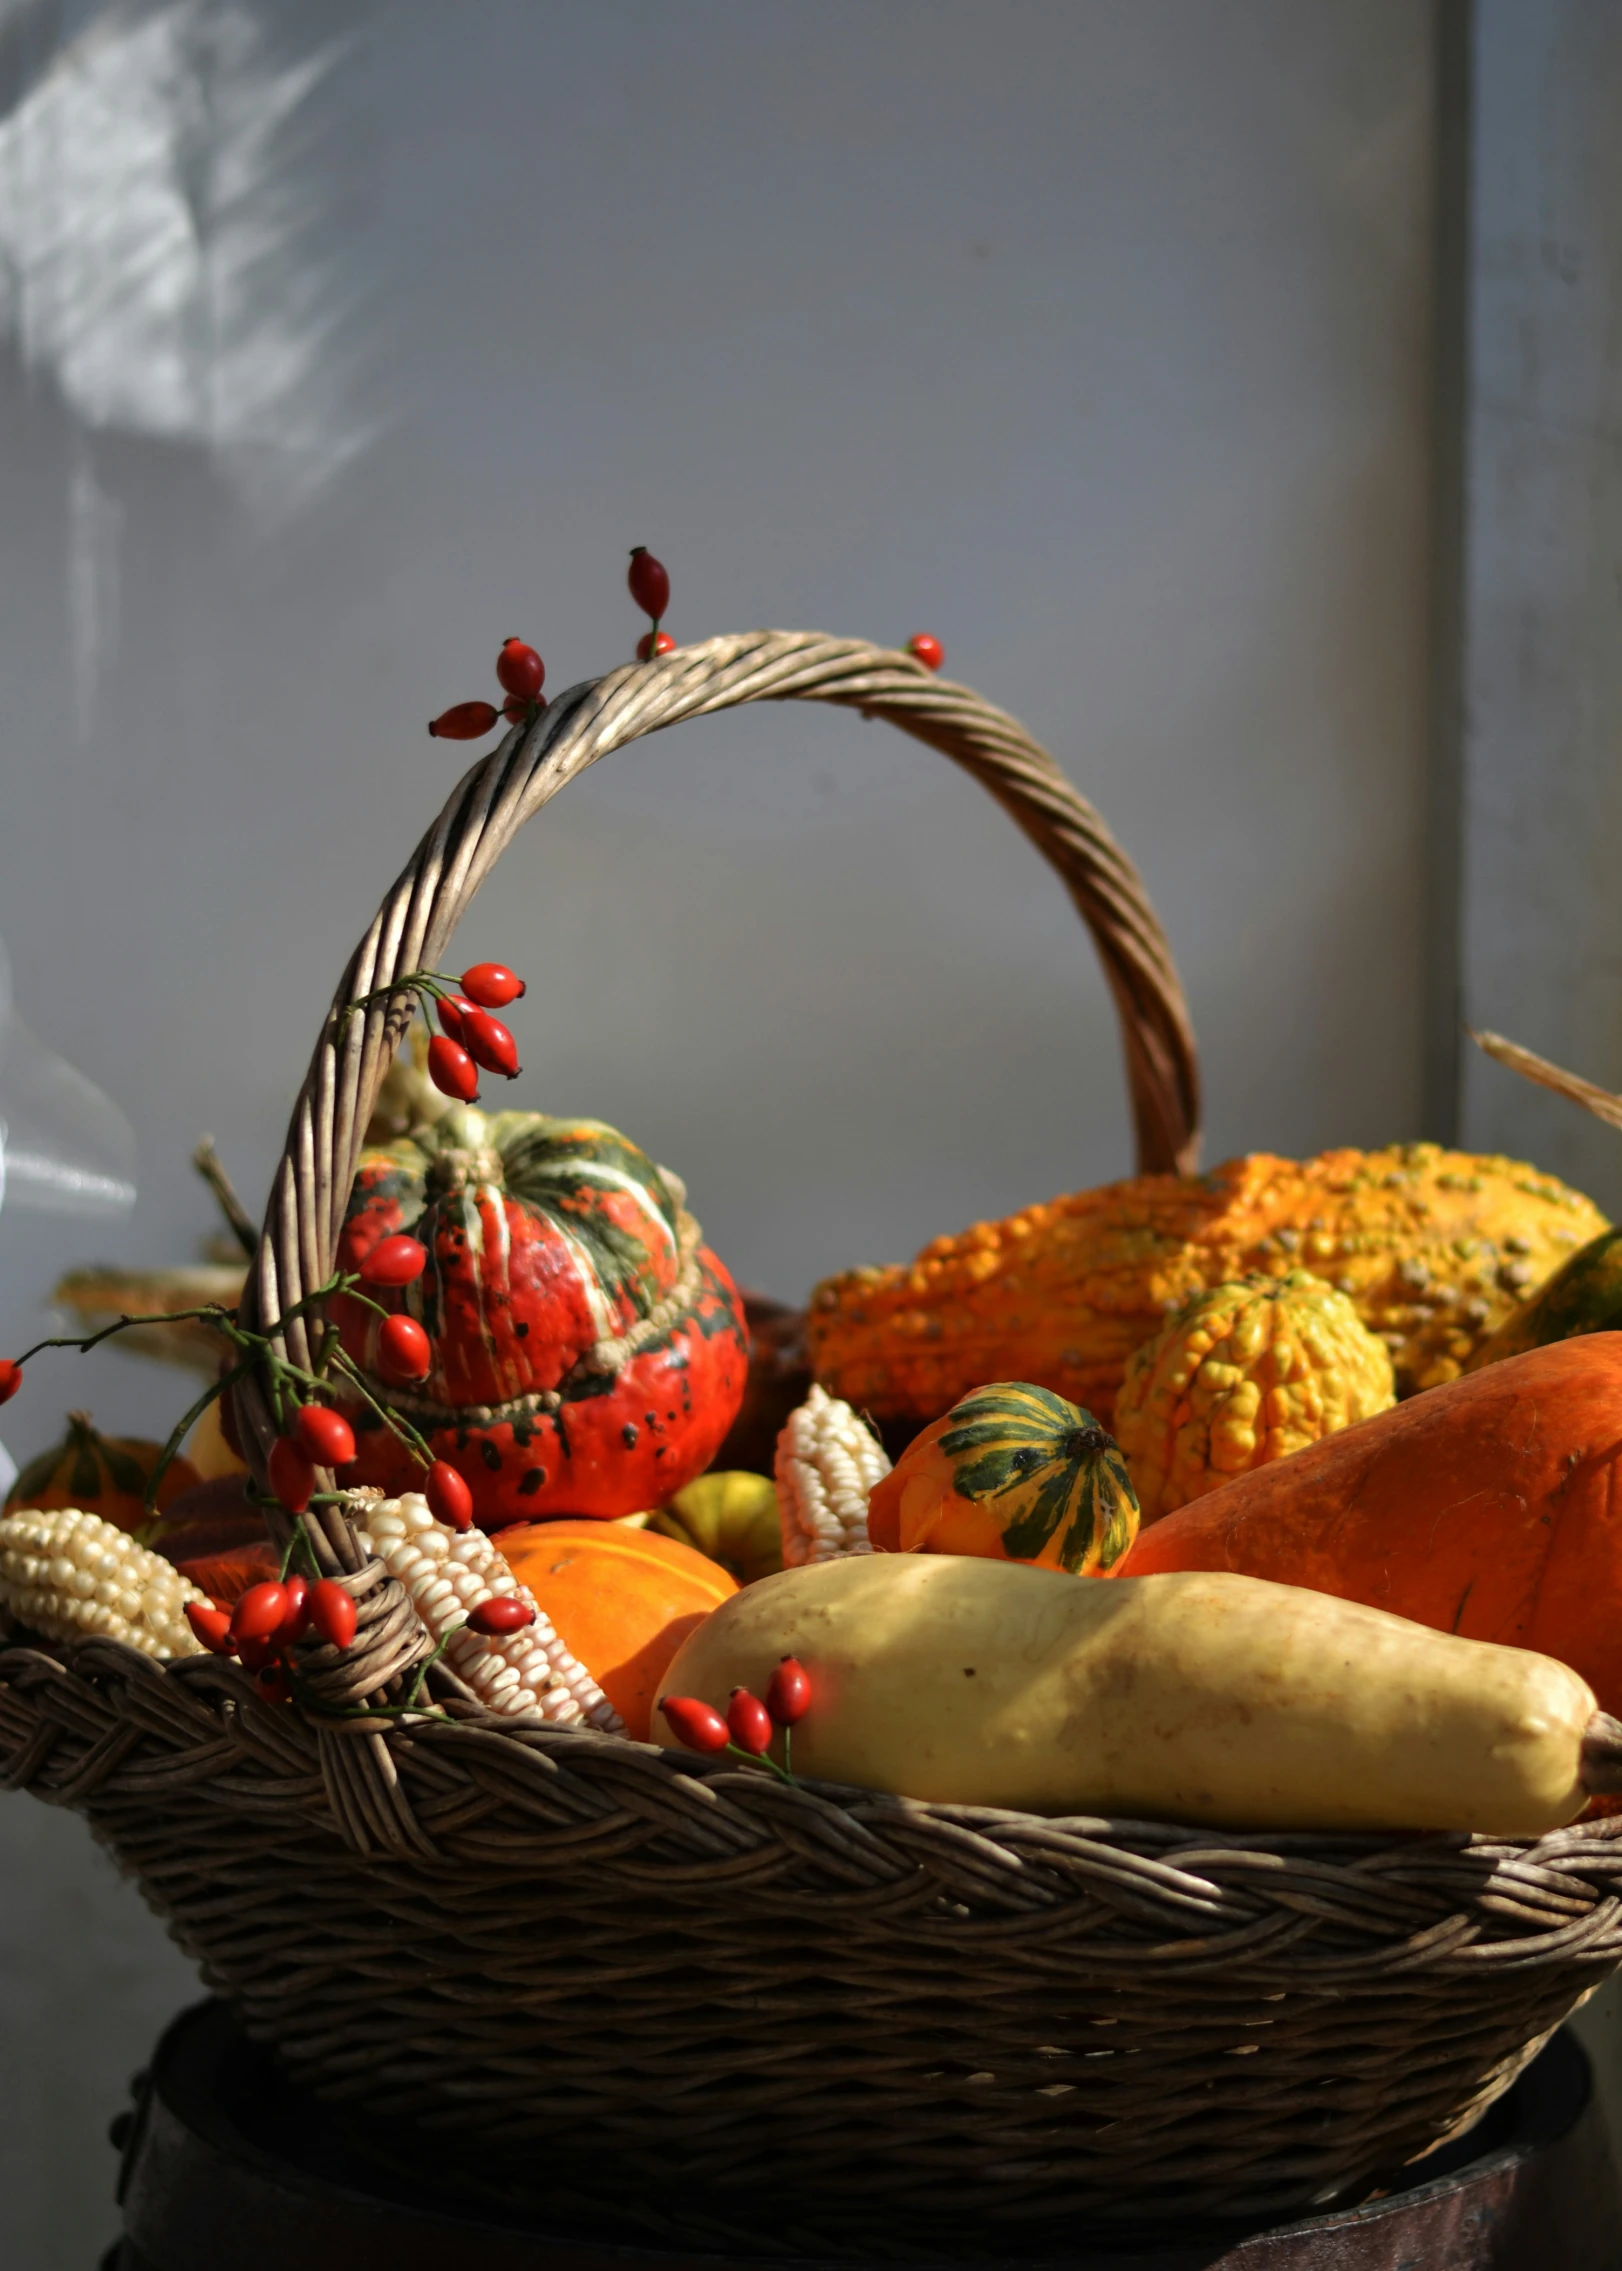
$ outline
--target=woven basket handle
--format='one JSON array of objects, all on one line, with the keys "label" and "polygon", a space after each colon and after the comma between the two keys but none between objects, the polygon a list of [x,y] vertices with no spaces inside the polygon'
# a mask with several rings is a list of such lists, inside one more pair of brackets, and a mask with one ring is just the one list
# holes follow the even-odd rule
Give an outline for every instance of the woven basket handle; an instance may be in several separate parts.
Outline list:
[{"label": "woven basket handle", "polygon": [[[416,1011],[411,995],[347,1015],[347,1005],[415,969],[438,967],[458,923],[491,868],[522,825],[576,775],[611,751],[663,726],[764,699],[812,700],[857,708],[936,748],[980,781],[1056,869],[1094,938],[1120,1019],[1141,1171],[1194,1171],[1199,1141],[1199,1084],[1194,1039],[1171,952],[1136,871],[1098,815],[1021,725],[967,689],[934,677],[909,657],[858,641],[807,633],[757,632],[691,645],[570,689],[465,776],[384,902],[344,973],[298,1098],[243,1301],[243,1321],[264,1328],[330,1276],[365,1130],[383,1078]],[[237,1397],[245,1444],[259,1476],[275,1427],[258,1382],[245,1382]],[[347,1523],[324,1516],[320,1524],[339,1567],[359,1566]],[[284,1334],[289,1359],[308,1365],[312,1344],[301,1319]]]}]

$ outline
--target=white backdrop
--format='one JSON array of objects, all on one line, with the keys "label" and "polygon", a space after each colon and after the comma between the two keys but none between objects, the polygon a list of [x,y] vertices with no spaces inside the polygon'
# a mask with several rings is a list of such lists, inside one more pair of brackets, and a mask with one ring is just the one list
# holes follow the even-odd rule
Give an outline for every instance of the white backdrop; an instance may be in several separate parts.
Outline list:
[{"label": "white backdrop", "polygon": [[[559,688],[624,656],[640,627],[622,586],[626,548],[645,541],[671,565],[677,638],[765,623],[947,641],[949,667],[1044,736],[1140,861],[1183,966],[1208,1069],[1208,1158],[1418,1135],[1430,9],[1419,0],[999,0],[691,0],[688,6],[246,0],[96,7],[0,0],[0,911],[22,1014],[124,1106],[141,1145],[141,1206],[114,1234],[0,1218],[0,1350],[33,1336],[53,1274],[76,1258],[184,1259],[212,1221],[186,1158],[205,1128],[257,1203],[320,1011],[349,947],[459,769],[422,724],[448,701],[487,693],[500,636],[534,638]],[[546,813],[488,890],[464,941],[530,972],[520,1100],[611,1118],[684,1174],[715,1245],[746,1282],[797,1298],[819,1274],[1132,1166],[1109,1003],[1064,895],[993,807],[932,754],[856,721],[789,710],[686,729],[613,758]],[[72,1823],[15,1799],[0,1807],[0,2032],[17,2076],[0,2142],[0,2222],[18,2264],[80,2267],[110,2223],[101,2124],[186,1975]],[[158,1432],[175,1393],[163,1373],[116,1355],[41,1364],[5,1422],[19,1453],[50,1438],[68,1402]]]}]

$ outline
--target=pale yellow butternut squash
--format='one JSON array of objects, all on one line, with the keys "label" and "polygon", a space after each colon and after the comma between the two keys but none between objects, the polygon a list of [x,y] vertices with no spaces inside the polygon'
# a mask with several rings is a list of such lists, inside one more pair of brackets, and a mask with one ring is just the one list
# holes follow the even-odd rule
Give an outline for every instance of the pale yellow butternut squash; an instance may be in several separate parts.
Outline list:
[{"label": "pale yellow butternut squash", "polygon": [[[738,1685],[763,1696],[775,1665],[791,1653],[810,1673],[814,1701],[792,1736],[796,1773],[924,1799],[1061,1814],[1100,1814],[1260,1828],[1451,1829],[1534,1835],[1574,1819],[1589,1790],[1612,1781],[1622,1733],[1576,1674],[1548,1656],[1437,1632],[1376,1609],[1265,1580],[1203,1572],[1101,1581],[1010,1563],[945,1556],[884,1554],[840,1559],[768,1577],[723,1604],[687,1640],[668,1670],[659,1695],[692,1695],[722,1711]],[[656,1739],[676,1741],[655,1708]]]}]

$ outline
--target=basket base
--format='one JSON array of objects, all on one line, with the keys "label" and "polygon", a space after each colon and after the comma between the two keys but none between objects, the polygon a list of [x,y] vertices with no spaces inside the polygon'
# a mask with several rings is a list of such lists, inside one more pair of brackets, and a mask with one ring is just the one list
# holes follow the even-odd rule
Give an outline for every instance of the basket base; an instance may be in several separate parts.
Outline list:
[{"label": "basket base", "polygon": [[[441,2164],[428,2171],[421,2150],[339,2129],[331,2112],[286,2084],[266,2054],[247,2043],[218,2002],[187,2011],[164,2035],[133,2112],[114,2126],[125,2155],[120,2187],[127,2235],[103,2271],[247,2271],[353,2271],[356,2264],[387,2263],[392,2271],[443,2271],[448,2263],[476,2262],[485,2271],[818,2271],[817,2261],[773,2235],[715,2228],[707,2242],[660,2229],[658,2211],[620,2208],[612,2238],[604,2238],[603,2209],[558,2198],[539,2220],[480,2202]],[[1584,2051],[1562,2032],[1469,2135],[1425,2160],[1423,2181],[1364,2206],[1241,2236],[1190,2238],[1136,2250],[1114,2245],[1018,2259],[1022,2271],[1393,2271],[1419,2263],[1438,2271],[1617,2271],[1622,2197]],[[886,2249],[884,2261],[942,2262],[934,2252]]]}]

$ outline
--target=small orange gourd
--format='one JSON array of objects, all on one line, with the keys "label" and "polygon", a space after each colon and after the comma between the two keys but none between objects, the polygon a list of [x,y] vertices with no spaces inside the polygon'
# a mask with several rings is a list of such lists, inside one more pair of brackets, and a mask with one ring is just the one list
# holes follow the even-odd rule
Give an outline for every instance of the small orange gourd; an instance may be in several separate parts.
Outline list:
[{"label": "small orange gourd", "polygon": [[1046,1389],[1023,1382],[998,1382],[979,1388],[917,1437],[869,1496],[868,1535],[875,1552],[932,1552],[1029,1563],[1081,1575],[1104,1575],[1121,1558],[1136,1533],[1139,1506],[1124,1462],[1111,1436],[1086,1412]]},{"label": "small orange gourd", "polygon": [[565,1646],[591,1674],[636,1740],[649,1740],[651,1707],[661,1678],[683,1641],[720,1602],[740,1590],[734,1578],[716,1562],[679,1540],[628,1525],[589,1518],[563,1519],[504,1527],[496,1534],[495,1543],[514,1575],[548,1616]]},{"label": "small orange gourd", "polygon": [[[87,1411],[68,1413],[68,1432],[62,1442],[25,1465],[5,1502],[5,1511],[78,1509],[97,1514],[129,1534],[139,1530],[150,1518],[144,1502],[149,1478],[161,1454],[162,1445],[148,1439],[103,1437],[95,1428]],[[188,1460],[178,1456],[171,1461],[158,1486],[154,1503],[160,1512],[182,1492],[196,1487],[201,1478]]]}]

